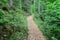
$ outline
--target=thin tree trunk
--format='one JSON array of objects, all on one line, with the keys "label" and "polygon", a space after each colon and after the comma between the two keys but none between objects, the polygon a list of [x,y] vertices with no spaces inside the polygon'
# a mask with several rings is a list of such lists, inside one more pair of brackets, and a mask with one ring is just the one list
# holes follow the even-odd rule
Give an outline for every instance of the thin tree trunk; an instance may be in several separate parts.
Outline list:
[{"label": "thin tree trunk", "polygon": [[[35,8],[35,0],[34,1],[34,8]],[[35,9],[34,9],[34,13],[35,13]]]},{"label": "thin tree trunk", "polygon": [[20,0],[20,9],[22,9],[22,1]]},{"label": "thin tree trunk", "polygon": [[11,0],[9,0],[10,4],[10,7],[12,7],[13,3],[13,1]]},{"label": "thin tree trunk", "polygon": [[40,0],[38,0],[38,12],[40,16]]}]

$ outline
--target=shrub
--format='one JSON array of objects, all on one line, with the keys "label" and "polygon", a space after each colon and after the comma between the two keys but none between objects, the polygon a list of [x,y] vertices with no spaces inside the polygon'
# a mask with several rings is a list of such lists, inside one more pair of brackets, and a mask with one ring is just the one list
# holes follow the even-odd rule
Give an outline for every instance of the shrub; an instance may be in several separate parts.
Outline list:
[{"label": "shrub", "polygon": [[[0,9],[0,38],[2,40],[3,39],[3,40],[9,40],[12,39],[12,40],[16,40],[16,39],[19,40],[19,39],[22,39],[20,38],[22,36],[25,37],[26,36],[27,37],[27,26],[26,26],[26,16],[23,15],[23,13],[20,13],[20,11],[18,12],[13,10],[9,10],[9,12],[5,11],[4,10]],[[16,38],[16,37],[19,37],[19,38]],[[15,35],[15,33],[17,34]],[[14,38],[11,38],[14,37]],[[16,36],[16,35],[18,35]],[[21,35],[22,34],[22,35]]]}]

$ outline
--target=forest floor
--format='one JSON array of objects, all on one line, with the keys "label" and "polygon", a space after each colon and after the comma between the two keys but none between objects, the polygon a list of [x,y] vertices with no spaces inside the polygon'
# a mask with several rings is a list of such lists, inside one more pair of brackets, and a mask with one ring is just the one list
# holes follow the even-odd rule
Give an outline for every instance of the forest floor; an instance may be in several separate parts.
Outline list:
[{"label": "forest floor", "polygon": [[39,29],[37,25],[36,24],[33,19],[33,14],[32,16],[28,16],[27,18],[28,28],[28,40],[46,40],[45,37]]}]

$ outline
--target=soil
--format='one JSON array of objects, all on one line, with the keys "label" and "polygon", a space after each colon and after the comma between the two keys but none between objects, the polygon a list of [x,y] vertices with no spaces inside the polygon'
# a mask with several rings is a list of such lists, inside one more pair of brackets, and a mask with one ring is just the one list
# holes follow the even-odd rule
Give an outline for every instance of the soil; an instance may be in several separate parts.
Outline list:
[{"label": "soil", "polygon": [[42,32],[41,32],[36,24],[33,19],[33,15],[27,17],[28,29],[28,40],[46,40],[45,37]]}]

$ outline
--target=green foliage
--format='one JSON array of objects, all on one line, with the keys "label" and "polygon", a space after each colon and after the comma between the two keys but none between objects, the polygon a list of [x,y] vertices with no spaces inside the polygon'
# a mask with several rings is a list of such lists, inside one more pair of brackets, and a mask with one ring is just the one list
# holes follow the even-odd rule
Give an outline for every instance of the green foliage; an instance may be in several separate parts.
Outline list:
[{"label": "green foliage", "polygon": [[7,6],[5,7],[9,6],[9,1],[7,0],[0,0],[0,5]]},{"label": "green foliage", "polygon": [[[23,36],[24,37],[24,35],[27,36],[26,16],[23,15],[23,13],[20,13],[20,11],[18,12],[13,10],[9,10],[9,12],[4,11],[2,9],[0,9],[0,14],[1,16],[0,16],[0,34],[1,34],[0,39],[2,40],[1,37],[3,37],[3,39],[8,40],[8,39],[12,39],[12,40],[19,40],[19,39],[22,39],[20,37]],[[17,37],[19,37],[19,38],[17,38],[15,37],[15,33],[17,33],[16,35],[17,35]],[[21,33],[23,34],[21,35]],[[12,38],[13,36],[14,38]],[[12,36],[12,35],[14,35]],[[2,30],[3,30],[3,31]],[[4,32],[5,32],[5,33]],[[18,32],[18,33],[17,32]],[[4,36],[5,35],[5,36]],[[21,35],[21,36],[20,35]]]},{"label": "green foliage", "polygon": [[20,0],[13,0],[13,6],[20,9]]},{"label": "green foliage", "polygon": [[21,38],[23,34],[19,32],[15,32],[14,35],[13,33],[9,39],[10,40],[21,40]]},{"label": "green foliage", "polygon": [[[47,40],[60,40],[60,8],[59,4],[60,6],[60,1],[58,0],[41,0],[40,3],[40,15],[38,17],[38,13],[35,13],[35,20],[39,27],[43,32],[49,39]],[[42,23],[43,25],[42,27],[41,25],[41,20],[44,22]],[[35,12],[37,12],[36,10]],[[39,21],[40,21],[40,22],[39,23]],[[39,24],[40,24],[40,25],[39,26]]]},{"label": "green foliage", "polygon": [[[12,6],[16,8],[9,8],[9,4],[10,4],[9,0],[1,0],[0,2],[0,6],[4,6],[0,9],[0,40],[22,40],[27,39],[27,30],[28,32],[27,28],[26,17],[26,15],[24,11],[20,9],[20,0],[15,1],[17,0],[13,0],[13,5]],[[4,7],[10,9],[7,11],[5,11],[7,10],[2,8]]]}]

